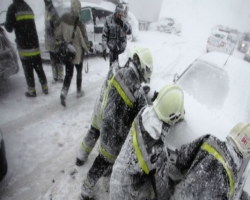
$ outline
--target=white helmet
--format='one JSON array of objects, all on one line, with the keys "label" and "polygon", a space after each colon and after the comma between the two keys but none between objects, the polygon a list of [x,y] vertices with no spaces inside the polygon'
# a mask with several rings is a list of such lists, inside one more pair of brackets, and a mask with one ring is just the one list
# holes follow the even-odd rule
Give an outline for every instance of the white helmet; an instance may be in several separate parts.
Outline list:
[{"label": "white helmet", "polygon": [[150,79],[152,74],[153,68],[153,60],[152,55],[149,49],[148,48],[136,47],[133,50],[132,48],[130,55],[134,61],[139,61],[138,66],[137,65],[138,71],[139,71],[142,78],[145,83],[150,83]]},{"label": "white helmet", "polygon": [[184,96],[183,92],[181,88],[175,85],[165,85],[160,91],[157,97],[154,101],[153,103],[153,107],[159,119],[166,123],[170,125],[173,125],[184,117]]},{"label": "white helmet", "polygon": [[250,124],[245,123],[241,122],[234,126],[234,127],[227,136],[227,138],[231,139],[236,145],[239,151],[240,151],[244,158],[246,158],[250,156]]}]

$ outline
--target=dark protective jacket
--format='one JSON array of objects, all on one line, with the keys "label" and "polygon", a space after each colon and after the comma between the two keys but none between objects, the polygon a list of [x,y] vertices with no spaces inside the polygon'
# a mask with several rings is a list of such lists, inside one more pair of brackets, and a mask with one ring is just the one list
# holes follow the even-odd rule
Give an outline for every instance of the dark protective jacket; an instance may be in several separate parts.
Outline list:
[{"label": "dark protective jacket", "polygon": [[189,144],[182,146],[178,154],[177,161],[176,165],[184,175],[184,179],[175,187],[175,191],[173,196],[173,200],[185,199],[200,200],[225,200],[229,199],[234,196],[235,188],[237,185],[238,175],[237,164],[240,164],[242,160],[242,156],[233,148],[231,148],[231,144],[229,144],[229,141],[225,142],[221,141],[215,137],[210,135],[206,135],[199,138],[193,142]]},{"label": "dark protective jacket", "polygon": [[13,0],[13,2],[9,7],[7,13],[5,25],[5,29],[9,32],[15,31],[17,47],[19,52],[20,58],[26,58],[32,56],[40,55],[39,44],[39,42],[35,23],[35,19],[34,14],[32,10],[28,4],[23,0]]},{"label": "dark protective jacket", "polygon": [[102,122],[100,130],[101,139],[100,144],[100,152],[109,162],[113,163],[118,155],[123,144],[126,138],[132,123],[135,117],[143,106],[147,104],[145,94],[141,87],[141,83],[139,79],[139,75],[134,64],[130,61],[129,68],[125,68],[118,71],[111,79],[108,84],[108,93],[104,94],[104,98],[102,103],[104,107],[103,111],[101,114]]},{"label": "dark protective jacket", "polygon": [[125,20],[127,19],[123,19],[123,26],[120,25],[115,22],[115,19],[114,14],[110,14],[112,15],[106,17],[106,21],[104,25],[102,39],[102,47],[104,51],[107,47],[108,47],[110,51],[115,52],[119,53],[118,54],[122,53],[125,49],[127,45],[127,34],[131,34],[132,28],[131,30],[131,25]]},{"label": "dark protective jacket", "polygon": [[[141,200],[152,199],[152,197],[159,200],[168,200],[170,197],[170,193],[168,189],[169,185],[167,157],[163,141],[162,141],[161,137],[154,138],[150,135],[156,135],[157,125],[153,124],[154,127],[151,129],[151,133],[147,132],[143,123],[142,116],[143,108],[142,110],[135,119],[125,142],[118,157],[117,158],[113,167],[110,184],[110,200],[121,200],[125,199],[130,200]],[[155,112],[152,106],[147,106],[149,111],[148,112]],[[159,120],[155,113],[155,118]],[[161,127],[162,127],[162,123],[158,123]],[[152,115],[148,116],[151,117],[152,119]]]}]

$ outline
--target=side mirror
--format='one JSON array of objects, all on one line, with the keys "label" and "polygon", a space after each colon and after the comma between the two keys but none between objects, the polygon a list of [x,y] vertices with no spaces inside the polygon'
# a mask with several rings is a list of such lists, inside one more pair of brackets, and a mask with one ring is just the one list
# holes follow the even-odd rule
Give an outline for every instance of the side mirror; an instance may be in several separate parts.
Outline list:
[{"label": "side mirror", "polygon": [[178,73],[175,73],[173,79],[173,83],[176,83],[179,78],[179,77]]}]

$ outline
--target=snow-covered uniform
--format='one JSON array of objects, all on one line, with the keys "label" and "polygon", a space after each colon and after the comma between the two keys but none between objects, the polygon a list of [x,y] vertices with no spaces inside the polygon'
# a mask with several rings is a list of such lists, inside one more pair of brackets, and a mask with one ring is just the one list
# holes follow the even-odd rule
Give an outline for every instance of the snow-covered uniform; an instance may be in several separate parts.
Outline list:
[{"label": "snow-covered uniform", "polygon": [[5,24],[5,28],[8,32],[12,32],[14,30],[16,37],[17,49],[19,53],[19,56],[21,60],[24,71],[25,76],[28,87],[28,93],[32,95],[36,94],[34,75],[34,69],[37,74],[43,90],[46,94],[48,91],[47,80],[43,69],[42,62],[40,54],[39,42],[35,22],[35,17],[33,12],[29,5],[23,0],[13,0],[13,3],[9,7],[7,12]]},{"label": "snow-covered uniform", "polygon": [[118,157],[117,158],[113,167],[110,183],[110,200],[142,200],[151,199],[153,193],[157,200],[166,200],[170,198],[168,172],[167,157],[164,144],[161,138],[162,122],[157,116],[152,106],[147,106],[142,109],[135,119],[125,142]]},{"label": "snow-covered uniform", "polygon": [[56,27],[60,24],[59,16],[52,2],[52,1],[49,3],[45,3],[45,48],[49,51],[52,69],[52,73],[54,81],[62,81],[63,79],[63,66],[59,58],[55,52],[56,43],[56,39],[54,31]]},{"label": "snow-covered uniform", "polygon": [[104,98],[102,103],[104,107],[103,111],[100,115],[102,121],[101,125],[100,134],[100,141],[99,154],[96,158],[92,166],[87,174],[87,178],[83,181],[82,190],[82,196],[87,196],[91,197],[92,193],[89,192],[89,189],[93,188],[96,183],[99,179],[110,166],[112,166],[115,160],[118,155],[123,144],[126,138],[132,123],[134,119],[142,107],[146,105],[147,101],[143,90],[141,86],[140,76],[134,63],[130,62],[128,68],[120,69],[110,80],[107,87],[109,91],[108,93],[104,95]]},{"label": "snow-covered uniform", "polygon": [[243,157],[233,146],[229,141],[224,142],[215,137],[211,135],[204,135],[191,143],[182,146],[178,154],[176,165],[179,170],[184,174],[183,180],[175,187],[175,191],[172,200],[178,200],[182,199],[193,200],[226,200],[231,198],[234,194],[235,187],[237,187],[238,175],[238,170],[242,162]]},{"label": "snow-covered uniform", "polygon": [[55,32],[56,36],[56,39],[60,41],[63,40],[69,42],[72,40],[72,35],[75,22],[78,17],[78,21],[76,27],[75,36],[72,42],[72,44],[74,47],[76,51],[76,55],[72,62],[68,62],[64,65],[66,65],[66,71],[63,86],[61,93],[61,98],[63,97],[65,99],[67,95],[71,82],[73,76],[74,68],[75,67],[76,67],[77,73],[76,83],[77,87],[77,93],[81,93],[82,87],[82,67],[84,53],[89,51],[89,47],[88,49],[89,44],[86,30],[85,26],[81,20],[79,20],[79,18],[81,11],[81,3],[77,0],[71,0],[71,11],[67,13],[64,14],[60,19],[60,25],[56,28]]},{"label": "snow-covered uniform", "polygon": [[123,18],[121,24],[116,23],[115,18],[115,13],[108,16],[106,17],[106,21],[103,28],[102,43],[102,48],[104,52],[108,47],[110,51],[109,53],[110,63],[110,67],[114,61],[118,59],[118,55],[122,53],[126,49],[127,43],[127,34],[131,34],[132,29],[130,24],[127,22],[125,18]]}]

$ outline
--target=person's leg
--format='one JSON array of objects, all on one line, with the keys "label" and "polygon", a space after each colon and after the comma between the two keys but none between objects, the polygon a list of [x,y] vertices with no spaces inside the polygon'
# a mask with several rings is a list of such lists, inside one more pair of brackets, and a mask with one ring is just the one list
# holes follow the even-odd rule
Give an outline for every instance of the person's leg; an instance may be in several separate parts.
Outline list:
[{"label": "person's leg", "polygon": [[118,63],[118,54],[119,53],[115,52],[110,51],[109,55],[110,61],[110,68],[111,66],[113,63],[113,62],[117,61]]},{"label": "person's leg", "polygon": [[78,151],[76,161],[76,165],[81,166],[85,163],[88,157],[95,145],[100,135],[100,131],[95,128],[92,126],[91,126],[87,134],[83,140],[81,146]]},{"label": "person's leg", "polygon": [[48,90],[47,81],[45,73],[43,69],[42,62],[40,55],[35,57],[32,60],[32,64],[37,74],[42,87],[43,92],[46,94],[48,94]]},{"label": "person's leg", "polygon": [[60,97],[61,101],[61,103],[65,108],[66,106],[65,100],[70,86],[73,75],[74,69],[74,64],[73,64],[69,62],[67,63],[66,64],[66,71],[64,80],[63,84],[63,88],[62,88]]},{"label": "person's leg", "polygon": [[84,200],[93,198],[93,193],[94,187],[98,180],[103,176],[105,171],[111,166],[109,165],[113,165],[105,160],[104,157],[99,154],[96,158],[92,166],[88,172],[87,175],[88,176],[84,179],[81,191],[81,198]]},{"label": "person's leg", "polygon": [[77,96],[78,98],[83,96],[82,85],[82,73],[83,63],[78,64],[74,65],[76,66],[77,74],[76,82],[77,88]]},{"label": "person's leg", "polygon": [[51,65],[52,69],[52,73],[53,79],[52,83],[56,83],[58,80],[57,71],[56,64],[56,60],[55,56],[57,56],[52,52],[51,51],[49,52]]},{"label": "person's leg", "polygon": [[63,65],[60,60],[56,53],[52,52],[50,52],[51,62],[51,64],[53,59],[52,71],[54,80],[57,82],[62,83],[63,81]]},{"label": "person's leg", "polygon": [[23,68],[26,81],[28,87],[28,91],[24,94],[28,97],[36,97],[35,81],[34,78],[33,65],[30,63],[32,63],[30,59],[21,59],[22,64]]}]

